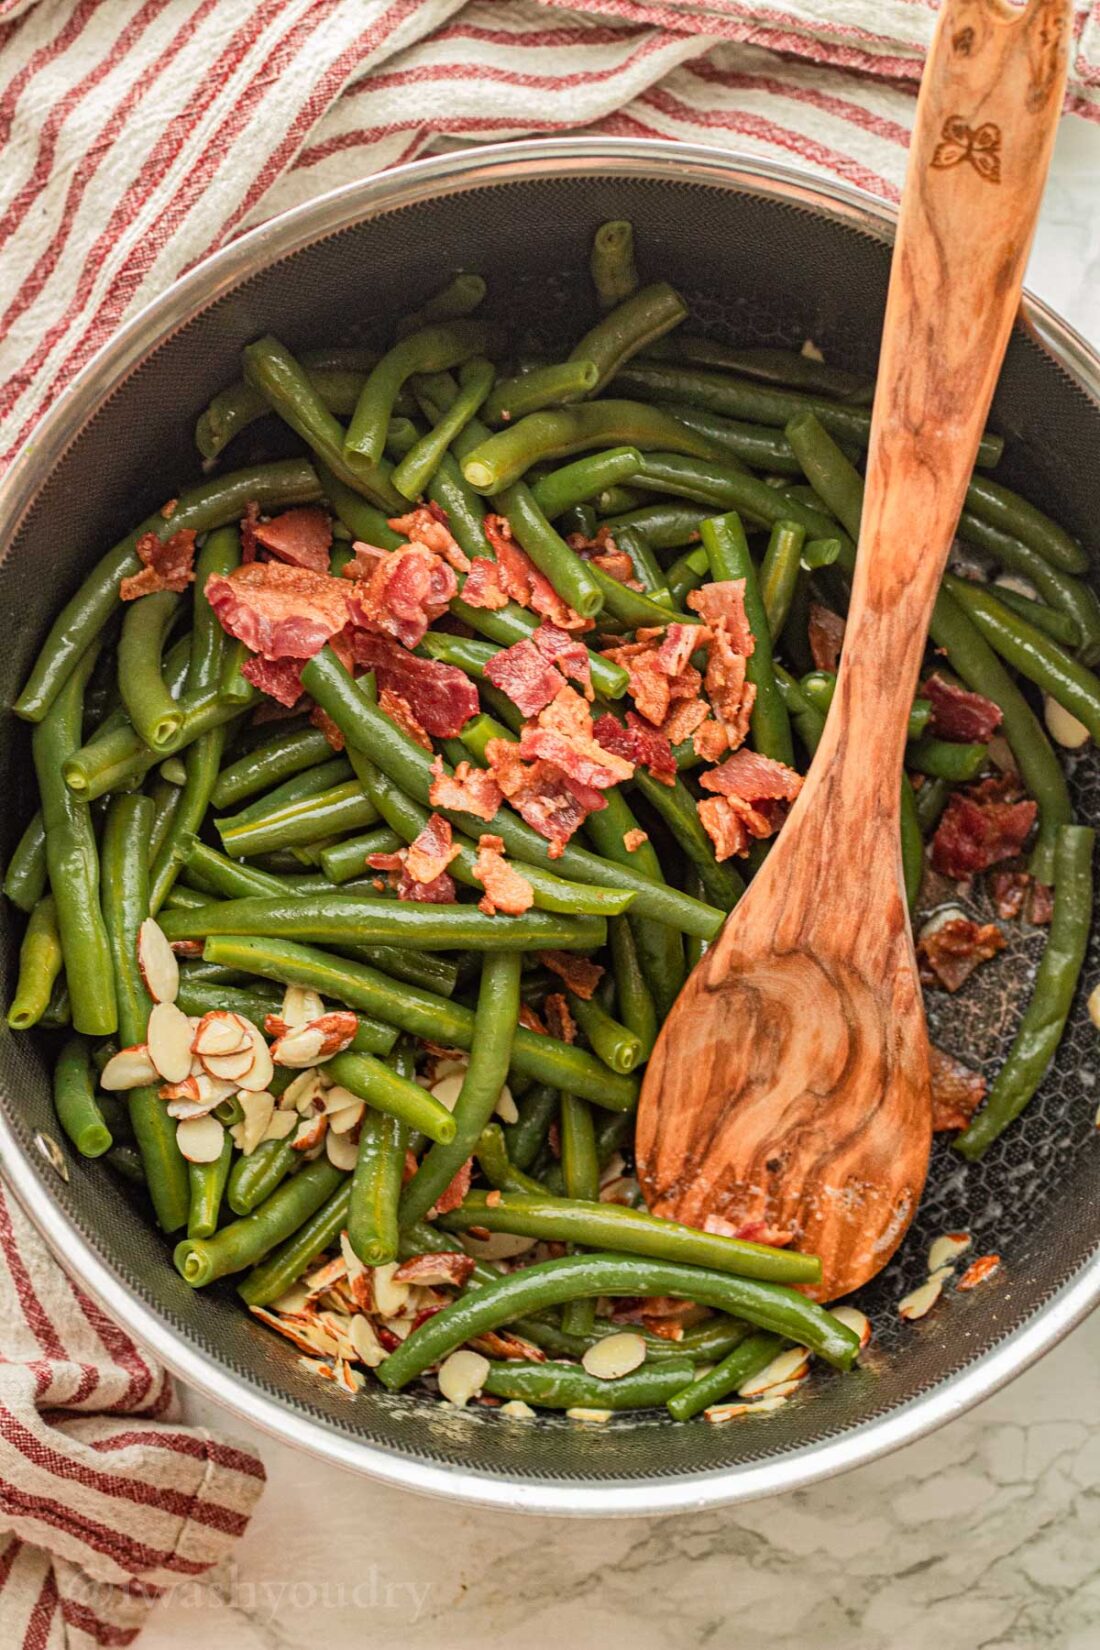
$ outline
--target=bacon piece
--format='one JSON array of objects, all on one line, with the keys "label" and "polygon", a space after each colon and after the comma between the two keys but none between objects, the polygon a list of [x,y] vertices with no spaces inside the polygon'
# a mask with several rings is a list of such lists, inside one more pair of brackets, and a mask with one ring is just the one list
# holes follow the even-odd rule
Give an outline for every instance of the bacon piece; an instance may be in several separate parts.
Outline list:
[{"label": "bacon piece", "polygon": [[731,799],[718,796],[699,800],[697,807],[698,816],[714,845],[716,859],[721,862],[735,855],[745,855],[748,851],[750,838],[746,823]]},{"label": "bacon piece", "polygon": [[625,725],[610,713],[601,716],[594,726],[594,737],[601,747],[635,766],[644,766],[660,782],[671,785],[675,782],[677,771],[676,761],[668,737],[628,709]]},{"label": "bacon piece", "polygon": [[310,722],[322,732],[331,748],[337,752],[342,752],[345,747],[345,738],[339,727],[328,714],[318,705],[314,704],[309,711]]},{"label": "bacon piece", "polygon": [[938,873],[961,881],[1020,852],[1036,818],[1037,806],[1033,801],[976,801],[974,795],[956,793],[951,796],[932,841],[931,864]]},{"label": "bacon piece", "polygon": [[657,650],[658,662],[663,672],[671,678],[679,677],[689,664],[693,653],[708,639],[709,631],[704,627],[682,623],[671,623],[667,627]]},{"label": "bacon piece", "polygon": [[277,562],[253,563],[239,567],[227,576],[213,574],[206,582],[205,595],[224,629],[266,660],[292,659],[302,661],[313,656],[345,627],[348,620],[350,588],[342,581],[323,574]]},{"label": "bacon piece", "polygon": [[833,672],[837,669],[845,633],[845,620],[830,609],[819,603],[811,602],[809,607],[808,636],[811,653],[816,669]]},{"label": "bacon piece", "polygon": [[439,737],[455,737],[467,721],[479,711],[479,702],[475,684],[458,668],[435,660],[417,657],[387,637],[358,629],[352,633],[351,640],[355,663],[375,671],[379,687],[401,696],[407,702],[421,727],[429,734]]},{"label": "bacon piece", "polygon": [[498,836],[483,834],[478,840],[478,853],[473,873],[475,878],[485,888],[485,894],[479,902],[479,909],[492,917],[499,912],[508,915],[519,915],[531,908],[534,902],[533,890],[529,881],[505,860],[503,840]]},{"label": "bacon piece", "polygon": [[648,833],[639,828],[632,828],[623,834],[623,844],[628,852],[633,853],[644,843],[649,840]]},{"label": "bacon piece", "polygon": [[471,1184],[473,1168],[473,1158],[468,1158],[460,1167],[433,1207],[428,1213],[428,1218],[454,1210],[461,1204]]},{"label": "bacon piece", "polygon": [[616,581],[633,590],[642,591],[643,587],[636,574],[633,561],[626,552],[615,549],[593,554],[587,558],[591,564]]},{"label": "bacon piece", "polygon": [[680,700],[671,706],[669,713],[659,731],[672,747],[692,735],[706,720],[709,714],[708,706],[700,697],[692,700]]},{"label": "bacon piece", "polygon": [[725,751],[738,749],[747,737],[757,692],[755,684],[748,682],[746,675],[746,656],[736,650],[723,626],[714,631],[708,647],[708,661],[704,684],[714,715],[716,729],[701,726],[693,741],[696,753],[706,760],[717,760]]},{"label": "bacon piece", "polygon": [[1046,925],[1051,922],[1053,914],[1053,888],[1034,880],[1029,896],[1027,914],[1028,921],[1034,925]]},{"label": "bacon piece", "polygon": [[719,794],[702,800],[698,805],[699,817],[712,840],[719,860],[747,853],[751,838],[764,838],[774,833],[782,822],[786,803],[798,795],[803,778],[784,764],[742,748],[720,765],[699,777],[702,788]]},{"label": "bacon piece", "polygon": [[683,660],[684,646],[681,633],[686,628],[691,628],[694,645],[703,645],[710,633],[702,628],[671,625],[666,628],[641,628],[635,631],[635,641],[602,650],[603,656],[627,670],[630,691],[638,711],[657,728],[663,725],[674,702],[697,699],[703,680],[698,671]]},{"label": "bacon piece", "polygon": [[751,802],[770,800],[793,801],[800,792],[803,782],[802,776],[785,764],[742,747],[719,766],[702,775],[699,782],[704,789]]},{"label": "bacon piece", "polygon": [[989,879],[990,892],[998,916],[1003,920],[1011,920],[1021,916],[1032,881],[1029,874],[1022,870],[1002,870],[992,873]]},{"label": "bacon piece", "polygon": [[932,1125],[934,1131],[958,1130],[966,1127],[986,1095],[986,1082],[983,1076],[934,1045],[930,1045],[930,1060],[932,1103]]},{"label": "bacon piece", "polygon": [[987,743],[1003,720],[1003,712],[997,704],[983,695],[968,690],[935,671],[923,683],[920,690],[922,696],[931,701],[933,709],[928,731],[946,740]]},{"label": "bacon piece", "polygon": [[446,1285],[461,1287],[467,1282],[476,1264],[474,1258],[461,1252],[443,1251],[413,1256],[399,1264],[393,1275],[393,1281],[425,1286]]},{"label": "bacon piece", "polygon": [[306,660],[286,658],[277,660],[267,660],[258,655],[254,655],[240,665],[241,675],[261,691],[289,709],[295,707],[302,695],[301,670]]},{"label": "bacon piece", "polygon": [[379,708],[399,727],[422,748],[434,754],[434,748],[431,737],[419,721],[407,699],[402,695],[385,686],[380,686],[378,693]]},{"label": "bacon piece", "polygon": [[593,697],[589,654],[584,644],[564,630],[544,621],[531,636],[531,640],[542,656],[549,663],[555,664],[562,674],[576,682],[583,688],[588,699]]},{"label": "bacon piece", "polygon": [[541,711],[536,725],[526,724],[521,733],[518,752],[526,760],[542,760],[553,764],[560,772],[583,786],[598,790],[605,790],[633,776],[633,762],[608,750],[594,738],[591,714],[585,700],[570,687],[562,685],[553,702]]},{"label": "bacon piece", "polygon": [[504,740],[490,740],[486,748],[486,756],[491,770],[502,793],[526,822],[549,841],[548,858],[559,858],[565,845],[589,814],[605,807],[606,802],[598,790],[571,779],[550,762],[540,761],[529,764],[522,761],[517,744]]},{"label": "bacon piece", "polygon": [[510,524],[505,517],[489,513],[484,520],[484,530],[497,558],[500,586],[512,600],[544,617],[565,631],[582,631],[592,628],[592,621],[581,617],[557,593],[550,582],[514,540]]},{"label": "bacon piece", "polygon": [[377,563],[368,578],[357,580],[352,587],[349,604],[351,618],[358,626],[392,636],[409,648],[418,646],[431,622],[442,615],[457,592],[457,580],[452,569],[431,551],[419,544],[412,544],[389,553]]},{"label": "bacon piece", "polygon": [[242,565],[248,565],[256,560],[258,547],[256,536],[256,528],[260,520],[261,513],[258,501],[251,500],[246,503],[244,513],[239,524],[242,558]]},{"label": "bacon piece", "polygon": [[956,1287],[957,1291],[968,1291],[976,1287],[999,1270],[1001,1265],[1001,1257],[996,1254],[988,1254],[976,1258],[967,1268],[958,1281]]},{"label": "bacon piece", "polygon": [[501,583],[501,569],[498,563],[479,556],[473,560],[461,592],[461,598],[467,605],[492,611],[506,607],[511,599]]},{"label": "bacon piece", "polygon": [[549,1033],[560,1041],[573,1044],[576,1038],[576,1025],[568,1006],[567,1000],[562,993],[551,993],[546,997],[544,1005]]},{"label": "bacon piece", "polygon": [[469,571],[471,563],[450,532],[446,512],[429,505],[417,507],[407,514],[389,519],[388,524],[392,531],[406,535],[410,543],[422,545],[448,563],[455,571],[465,573]]},{"label": "bacon piece", "polygon": [[251,531],[254,543],[268,550],[283,562],[324,574],[329,572],[332,535],[330,517],[318,506],[295,507],[264,522],[251,522]]},{"label": "bacon piece", "polygon": [[[391,885],[396,888],[398,900],[405,902],[453,904],[456,900],[456,889],[452,877],[444,870],[430,880],[420,881],[406,868],[410,849],[403,848],[393,853],[375,853],[367,856],[366,863],[372,869],[385,872]],[[385,888],[380,882],[378,888]]]},{"label": "bacon piece", "polygon": [[470,814],[487,822],[493,820],[503,801],[502,793],[492,771],[475,768],[468,762],[462,761],[456,767],[452,777],[443,773],[443,758],[437,755],[432,767],[432,777],[429,792],[429,801],[432,806]]},{"label": "bacon piece", "polygon": [[195,552],[196,532],[190,529],[179,529],[164,541],[154,532],[147,532],[138,538],[134,549],[143,565],[141,571],[122,580],[119,587],[120,600],[126,602],[160,591],[182,592],[194,579],[193,565]]},{"label": "bacon piece", "polygon": [[549,1035],[548,1028],[541,1020],[536,1012],[529,1004],[521,1003],[517,1022],[522,1026],[538,1035]]},{"label": "bacon piece", "polygon": [[687,607],[699,614],[710,629],[724,628],[732,647],[745,657],[752,656],[755,643],[745,611],[744,601],[745,579],[736,579],[706,583],[697,590],[687,593]]},{"label": "bacon piece", "polygon": [[921,967],[920,976],[924,985],[941,985],[949,992],[956,992],[980,965],[1005,948],[1006,941],[999,928],[993,923],[980,925],[964,916],[943,923],[919,939],[916,948]]},{"label": "bacon piece", "polygon": [[407,850],[405,860],[405,869],[414,880],[421,883],[431,883],[442,874],[457,856],[460,850],[454,842],[450,823],[433,812],[424,826]]},{"label": "bacon piece", "polygon": [[532,639],[528,638],[501,650],[485,666],[485,677],[509,697],[526,718],[534,715],[552,702],[561,688],[564,680],[560,672],[547,662]]},{"label": "bacon piece", "polygon": [[558,976],[575,995],[585,1000],[591,999],[605,972],[604,968],[579,954],[553,950],[538,952],[539,960],[545,967]]}]

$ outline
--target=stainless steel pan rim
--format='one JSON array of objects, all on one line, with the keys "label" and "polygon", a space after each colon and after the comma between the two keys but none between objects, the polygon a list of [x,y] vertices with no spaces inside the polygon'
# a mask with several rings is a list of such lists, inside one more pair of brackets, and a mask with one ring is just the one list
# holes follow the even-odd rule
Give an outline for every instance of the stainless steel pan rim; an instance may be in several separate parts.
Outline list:
[{"label": "stainless steel pan rim", "polygon": [[[0,1168],[21,1204],[63,1266],[178,1377],[272,1436],[338,1465],[408,1489],[494,1508],[576,1516],[649,1515],[736,1503],[802,1487],[883,1456],[947,1423],[1000,1388],[1049,1350],[1090,1312],[1100,1297],[1100,1255],[1096,1254],[1012,1335],[902,1408],[780,1459],[648,1482],[522,1483],[423,1462],[338,1433],[242,1385],[227,1369],[176,1334],[84,1240],[57,1203],[43,1195],[43,1173],[0,1111]],[[498,145],[402,167],[374,179],[337,189],[254,230],[199,265],[120,329],[56,401],[0,481],[0,546],[10,541],[43,482],[89,419],[150,351],[216,300],[271,262],[372,216],[425,199],[514,180],[598,174],[612,178],[667,176],[773,196],[839,218],[886,242],[892,234],[894,210],[865,192],[791,167],[734,152],[653,140],[557,139]],[[1024,313],[1038,339],[1093,399],[1100,400],[1100,360],[1083,339],[1039,300],[1028,295]]]}]

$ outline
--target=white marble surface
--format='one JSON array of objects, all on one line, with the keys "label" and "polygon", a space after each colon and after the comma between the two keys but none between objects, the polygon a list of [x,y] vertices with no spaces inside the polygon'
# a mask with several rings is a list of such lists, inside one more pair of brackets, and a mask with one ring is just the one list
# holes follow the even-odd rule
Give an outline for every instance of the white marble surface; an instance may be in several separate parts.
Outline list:
[{"label": "white marble surface", "polygon": [[[581,1650],[648,1650],[764,1643],[781,1650],[1018,1650],[1030,1646],[1093,1650],[1100,1644],[1100,1316],[1010,1388],[936,1435],[880,1462],[804,1492],[703,1515],[592,1524],[451,1507],[351,1477],[254,1434],[269,1471],[269,1485],[251,1529],[226,1567],[203,1586],[192,1585],[159,1606],[141,1640],[143,1650],[303,1650],[308,1647],[479,1650],[513,1640],[535,1650],[564,1642]],[[1063,125],[1028,283],[1094,341],[1100,342],[1100,132],[1076,119]],[[185,1396],[189,1417],[240,1434],[244,1429],[192,1393]]]}]

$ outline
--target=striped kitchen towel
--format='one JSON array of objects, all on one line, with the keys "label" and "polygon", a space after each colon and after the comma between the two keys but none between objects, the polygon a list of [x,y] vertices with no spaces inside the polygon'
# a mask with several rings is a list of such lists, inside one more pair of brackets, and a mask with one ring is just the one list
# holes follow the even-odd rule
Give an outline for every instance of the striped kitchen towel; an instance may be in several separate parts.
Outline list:
[{"label": "striped kitchen towel", "polygon": [[246,1527],[265,1475],[253,1451],[175,1421],[175,1398],[169,1378],[54,1262],[25,1216],[0,1188],[0,1645],[6,1650],[76,1650],[123,1646],[133,1641],[150,1607],[163,1593],[194,1581],[221,1558]]}]

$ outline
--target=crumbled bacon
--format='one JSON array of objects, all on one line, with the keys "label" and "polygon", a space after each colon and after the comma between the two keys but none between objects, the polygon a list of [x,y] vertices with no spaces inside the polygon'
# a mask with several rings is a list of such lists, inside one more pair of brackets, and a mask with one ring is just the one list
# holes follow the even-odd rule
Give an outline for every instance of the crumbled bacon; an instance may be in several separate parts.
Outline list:
[{"label": "crumbled bacon", "polygon": [[719,766],[702,775],[700,781],[702,788],[719,794],[703,799],[698,805],[698,815],[713,842],[718,860],[747,853],[751,838],[766,838],[782,824],[785,803],[794,799],[802,787],[802,777],[786,765],[742,747]]},{"label": "crumbled bacon", "polygon": [[716,760],[728,750],[738,750],[747,736],[756,697],[756,686],[746,679],[746,656],[736,649],[723,626],[714,631],[707,648],[708,660],[704,684],[713,712],[713,722],[701,723],[692,738],[696,754],[706,760]]},{"label": "crumbled bacon", "polygon": [[786,764],[743,747],[730,756],[718,767],[701,776],[700,783],[704,789],[728,796],[736,796],[748,802],[771,800],[793,801],[799,795],[803,782],[802,776]]},{"label": "crumbled bacon", "polygon": [[551,950],[537,953],[542,965],[558,976],[575,995],[585,1000],[591,999],[605,972],[603,967],[576,953]]},{"label": "crumbled bacon", "polygon": [[345,747],[345,739],[341,730],[332,718],[318,705],[314,704],[311,708],[309,714],[310,722],[323,733],[330,747],[337,752],[342,752]]},{"label": "crumbled bacon", "polygon": [[710,630],[724,628],[732,647],[745,657],[752,656],[755,643],[745,610],[744,601],[745,579],[735,579],[706,583],[697,590],[688,593],[687,604],[691,610],[697,612]]},{"label": "crumbled bacon", "polygon": [[982,695],[968,690],[935,671],[922,683],[921,696],[931,701],[932,709],[929,731],[936,736],[953,741],[987,743],[1001,724],[1003,712],[996,703]]},{"label": "crumbled bacon", "polygon": [[485,668],[486,680],[506,694],[526,717],[534,716],[555,698],[564,681],[561,673],[545,660],[532,639],[525,639],[502,650],[491,658]]},{"label": "crumbled bacon", "polygon": [[564,630],[548,622],[543,622],[531,636],[531,640],[546,661],[555,664],[564,676],[576,682],[583,688],[588,699],[593,697],[589,654],[584,644]]},{"label": "crumbled bacon", "polygon": [[701,698],[691,700],[681,700],[673,704],[659,731],[672,747],[693,735],[707,719],[709,712],[707,703]]},{"label": "crumbled bacon", "polygon": [[501,913],[508,915],[521,915],[535,903],[531,883],[504,859],[504,844],[500,837],[484,833],[478,840],[478,852],[473,875],[486,891],[479,903],[479,909],[491,916]]},{"label": "crumbled bacon", "polygon": [[609,549],[589,556],[590,563],[609,577],[629,588],[641,592],[644,588],[636,574],[634,564],[627,552]]},{"label": "crumbled bacon", "polygon": [[357,625],[392,636],[409,648],[418,646],[432,621],[442,615],[457,592],[455,573],[448,564],[422,545],[411,544],[387,554],[374,568],[368,578],[359,579],[352,585],[349,604],[351,618]]},{"label": "crumbled bacon", "polygon": [[933,1130],[938,1132],[965,1128],[986,1095],[986,1082],[983,1076],[935,1046],[930,1045],[930,1059]]},{"label": "crumbled bacon", "polygon": [[628,852],[633,853],[649,840],[648,834],[640,828],[632,828],[623,834],[623,844]]},{"label": "crumbled bacon", "polygon": [[1024,908],[1025,902],[1032,880],[1029,874],[1022,870],[1002,870],[992,873],[989,879],[990,892],[998,916],[1003,920],[1011,920],[1020,916]]},{"label": "crumbled bacon", "polygon": [[486,759],[502,793],[526,822],[549,841],[548,858],[559,858],[565,845],[588,815],[605,807],[606,802],[599,790],[573,779],[550,762],[542,760],[529,764],[521,758],[518,745],[506,740],[498,739],[487,742]]},{"label": "crumbled bacon", "polygon": [[809,646],[817,670],[836,672],[845,634],[845,620],[831,609],[812,601],[809,608],[808,629]]},{"label": "crumbled bacon", "polygon": [[541,711],[536,724],[527,724],[521,732],[519,751],[522,759],[551,762],[563,775],[587,788],[605,790],[633,776],[633,762],[607,749],[594,738],[591,714],[587,702],[573,689],[563,683],[554,700]]},{"label": "crumbled bacon", "polygon": [[122,580],[119,587],[120,600],[127,602],[158,591],[182,592],[194,579],[193,567],[196,535],[192,529],[179,529],[163,541],[155,532],[144,533],[138,539],[134,549],[143,565],[141,571]]},{"label": "crumbled bacon", "polygon": [[499,564],[484,557],[478,557],[473,560],[461,592],[461,598],[468,606],[494,611],[508,606],[510,598],[501,581],[502,572]]},{"label": "crumbled bacon", "polygon": [[249,500],[246,504],[239,526],[242,565],[249,565],[257,559],[258,546],[256,536],[256,529],[261,517],[260,507],[257,500]]},{"label": "crumbled bacon", "polygon": [[458,845],[453,842],[453,835],[450,823],[437,814],[432,813],[424,826],[407,850],[405,868],[416,881],[423,883],[431,883],[444,872],[460,851]]},{"label": "crumbled bacon", "polygon": [[479,712],[479,701],[475,684],[457,667],[414,655],[388,638],[365,631],[354,631],[350,640],[356,664],[374,670],[380,691],[386,689],[406,701],[422,730],[436,737],[455,737],[468,720]]},{"label": "crumbled bacon", "polygon": [[454,1210],[461,1204],[471,1184],[473,1168],[473,1158],[468,1158],[460,1167],[433,1207],[428,1213],[428,1218]]},{"label": "crumbled bacon", "polygon": [[968,1291],[976,1287],[999,1270],[1002,1263],[999,1254],[988,1254],[976,1258],[967,1268],[958,1281],[956,1287],[957,1291]]},{"label": "crumbled bacon", "polygon": [[981,925],[965,917],[958,917],[943,923],[920,937],[916,948],[918,957],[922,965],[920,973],[923,985],[942,985],[949,992],[956,992],[980,965],[1005,948],[1006,941],[999,928],[993,923]]},{"label": "crumbled bacon", "polygon": [[492,820],[500,808],[504,797],[491,770],[475,768],[467,761],[459,762],[452,777],[443,773],[443,758],[438,756],[433,763],[429,797],[431,806],[470,814],[487,822]]},{"label": "crumbled bacon", "polygon": [[[670,670],[669,666],[677,664],[681,651],[678,635],[669,646],[664,628],[636,630],[634,641],[602,650],[603,656],[627,671],[630,691],[638,711],[657,728],[663,725],[673,702],[696,699],[703,683],[699,673],[689,662]],[[694,626],[696,642],[702,642],[707,634]],[[667,628],[678,633],[685,627],[675,625]]]},{"label": "crumbled bacon", "polygon": [[409,702],[404,696],[385,686],[380,686],[378,690],[378,706],[400,729],[425,750],[434,754],[434,748],[431,737],[415,715]]},{"label": "crumbled bacon", "polygon": [[627,710],[625,725],[610,713],[601,716],[594,726],[593,732],[596,740],[603,749],[618,756],[634,766],[644,766],[660,782],[671,785],[675,782],[677,772],[676,761],[669,741],[665,734],[645,721],[633,711]]},{"label": "crumbled bacon", "polygon": [[559,1040],[572,1045],[576,1038],[576,1025],[567,1003],[566,997],[561,993],[551,993],[545,998],[544,1007],[549,1033]]},{"label": "crumbled bacon", "polygon": [[286,658],[277,660],[267,660],[255,654],[240,665],[240,674],[258,689],[289,709],[294,707],[302,696],[301,669],[306,660]]},{"label": "crumbled bacon", "polygon": [[[395,852],[368,854],[366,864],[372,869],[386,872],[391,885],[396,888],[398,899],[405,902],[450,904],[456,901],[455,883],[445,868],[422,881],[410,869],[408,863],[412,848],[403,848]],[[441,857],[442,838],[432,833],[430,822],[412,847],[420,844],[413,867],[422,871],[433,870]],[[444,868],[457,853],[456,849],[443,860]]]},{"label": "crumbled bacon", "polygon": [[254,543],[268,550],[280,560],[293,566],[304,567],[319,573],[328,574],[332,539],[331,522],[326,512],[318,506],[294,507],[265,522],[251,521],[250,528]]},{"label": "crumbled bacon", "polygon": [[393,1275],[393,1281],[425,1286],[442,1285],[461,1287],[467,1282],[475,1266],[474,1258],[459,1251],[443,1251],[413,1256],[399,1264]]},{"label": "crumbled bacon", "polygon": [[956,793],[951,796],[932,841],[931,864],[941,875],[961,880],[1019,854],[1035,820],[1038,806],[1031,800],[1012,802],[999,800],[981,801],[976,799],[977,789],[969,795]]},{"label": "crumbled bacon", "polygon": [[538,1035],[549,1035],[547,1026],[543,1023],[534,1009],[528,1003],[521,1003],[518,1015],[518,1024]]},{"label": "crumbled bacon", "polygon": [[1034,880],[1028,901],[1027,918],[1032,925],[1046,925],[1051,922],[1053,914],[1053,889],[1047,885]]},{"label": "crumbled bacon", "polygon": [[538,614],[565,631],[581,631],[591,628],[591,621],[580,616],[558,595],[549,581],[514,540],[508,518],[489,513],[484,520],[484,530],[497,558],[499,585],[512,600]]},{"label": "crumbled bacon", "polygon": [[206,582],[205,595],[224,629],[266,660],[290,659],[302,661],[313,656],[347,625],[351,588],[342,581],[323,574],[277,562],[256,562],[239,567],[227,576],[213,574]]},{"label": "crumbled bacon", "polygon": [[410,543],[422,545],[436,555],[442,557],[455,571],[465,573],[469,571],[471,563],[450,532],[445,511],[437,511],[432,505],[418,507],[405,515],[388,519],[388,526],[395,532],[404,534]]}]

